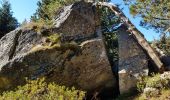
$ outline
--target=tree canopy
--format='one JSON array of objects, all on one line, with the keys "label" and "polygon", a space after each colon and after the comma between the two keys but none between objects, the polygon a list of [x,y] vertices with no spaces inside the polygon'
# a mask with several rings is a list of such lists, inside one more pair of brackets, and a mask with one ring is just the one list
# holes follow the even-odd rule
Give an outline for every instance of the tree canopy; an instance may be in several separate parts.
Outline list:
[{"label": "tree canopy", "polygon": [[169,31],[170,27],[170,1],[168,0],[124,0],[126,4],[130,5],[129,6],[130,12],[133,16],[141,17],[142,19],[140,25],[144,26],[146,28],[154,28],[156,31],[161,32],[165,32],[165,33]]},{"label": "tree canopy", "polygon": [[38,19],[48,20],[52,20],[52,19],[54,16],[56,12],[59,8],[72,3],[80,0],[40,0],[40,2],[39,0],[37,4],[38,6],[38,7],[35,14],[31,17],[31,18],[32,21],[36,21]]},{"label": "tree canopy", "polygon": [[15,17],[13,17],[13,12],[11,10],[11,6],[9,2],[7,0],[3,0],[2,3],[2,7],[0,7],[0,37],[4,36],[5,34],[13,30],[17,27],[18,27],[18,23]]},{"label": "tree canopy", "polygon": [[[34,13],[32,17],[31,15],[31,20],[34,21],[38,20],[39,19],[48,20],[52,20],[52,17],[53,19],[58,9],[64,6],[68,5],[77,1],[82,1],[80,0],[40,0],[40,2],[39,0],[37,4],[38,6],[38,7],[35,14]],[[91,1],[95,2],[102,1],[108,2],[111,0],[83,0],[86,1]]]}]

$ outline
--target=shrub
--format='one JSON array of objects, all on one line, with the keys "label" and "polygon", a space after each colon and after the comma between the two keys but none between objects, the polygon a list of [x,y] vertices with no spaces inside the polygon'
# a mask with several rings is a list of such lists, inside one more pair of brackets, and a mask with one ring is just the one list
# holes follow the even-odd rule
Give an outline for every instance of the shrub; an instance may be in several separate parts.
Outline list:
[{"label": "shrub", "polygon": [[152,42],[152,47],[156,49],[157,48],[161,50],[161,52],[162,52],[166,55],[170,55],[170,36],[165,36],[167,37],[162,37],[161,39],[155,40]]},{"label": "shrub", "polygon": [[57,34],[53,34],[47,37],[47,38],[52,44],[56,44],[56,43],[60,42],[60,35],[56,33]]},{"label": "shrub", "polygon": [[153,76],[151,77],[145,77],[141,78],[141,80],[137,83],[137,87],[138,89],[141,93],[142,94],[135,99],[138,100],[156,100],[154,99],[159,100],[166,100],[167,97],[170,97],[170,73],[166,72],[163,74],[153,74]]},{"label": "shrub", "polygon": [[5,92],[0,96],[0,100],[83,100],[83,99],[85,96],[85,92],[83,91],[77,90],[73,87],[70,89],[64,86],[60,86],[53,83],[46,84],[48,83],[44,82],[44,77],[43,79],[39,79],[31,81],[29,80],[26,85],[22,86],[20,86],[14,91]]},{"label": "shrub", "polygon": [[159,75],[161,74],[153,74],[153,76],[151,77],[145,77],[141,78],[141,80],[139,80],[138,84],[137,82],[137,86],[138,90],[142,92],[144,88],[148,87],[153,88],[161,89],[164,88],[169,88],[170,78],[167,77],[169,76],[162,76],[165,74]]},{"label": "shrub", "polygon": [[134,98],[134,100],[169,100],[170,98],[170,89],[164,89],[160,91],[160,93],[154,96],[147,96],[144,94],[139,95],[138,97]]}]

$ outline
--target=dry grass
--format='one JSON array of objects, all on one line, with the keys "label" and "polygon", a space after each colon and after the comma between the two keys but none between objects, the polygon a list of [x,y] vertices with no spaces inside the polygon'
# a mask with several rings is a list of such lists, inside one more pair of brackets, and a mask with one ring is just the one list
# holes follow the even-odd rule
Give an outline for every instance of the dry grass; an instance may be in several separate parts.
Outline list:
[{"label": "dry grass", "polygon": [[53,25],[52,21],[48,20],[47,21],[43,20],[39,19],[41,20],[39,20],[35,22],[31,22],[22,26],[25,30],[26,29],[34,30],[39,33],[41,33],[41,30],[44,29],[49,29],[53,27]]}]

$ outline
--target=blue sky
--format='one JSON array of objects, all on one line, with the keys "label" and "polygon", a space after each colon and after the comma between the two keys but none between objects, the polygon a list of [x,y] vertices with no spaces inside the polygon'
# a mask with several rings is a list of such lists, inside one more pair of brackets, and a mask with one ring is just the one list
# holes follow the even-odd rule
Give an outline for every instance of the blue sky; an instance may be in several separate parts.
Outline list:
[{"label": "blue sky", "polygon": [[[26,19],[29,20],[30,16],[36,11],[37,5],[37,1],[39,0],[9,0],[11,4],[14,17],[16,17],[20,23]],[[128,7],[124,5],[123,0],[112,0],[112,3],[119,4],[121,4],[121,6],[119,7],[124,8],[123,11],[125,14],[138,29],[145,35],[146,39],[150,41],[154,39],[158,39],[159,38],[159,34],[152,30],[153,29],[146,30],[146,29],[141,27],[140,25],[139,27],[140,18],[133,18],[129,13]]]},{"label": "blue sky", "polygon": [[37,7],[37,1],[39,0],[9,0],[11,4],[14,17],[16,17],[20,23],[26,19],[29,19],[32,14],[36,11]]}]

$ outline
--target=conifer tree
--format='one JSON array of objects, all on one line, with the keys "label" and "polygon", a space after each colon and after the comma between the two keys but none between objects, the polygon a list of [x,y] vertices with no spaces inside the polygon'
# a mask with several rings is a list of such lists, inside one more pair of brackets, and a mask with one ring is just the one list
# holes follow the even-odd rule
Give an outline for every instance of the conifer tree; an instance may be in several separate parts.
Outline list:
[{"label": "conifer tree", "polygon": [[38,4],[38,8],[36,12],[31,18],[32,20],[33,18],[33,21],[40,19],[46,20],[50,20],[54,17],[55,13],[60,7],[73,3],[77,1],[81,1],[79,0],[40,0],[39,2],[38,0],[37,6]]},{"label": "conifer tree", "polygon": [[140,24],[146,28],[154,28],[155,30],[159,32],[166,33],[170,31],[170,0],[124,0],[127,5],[129,5],[130,12],[134,17],[137,16],[135,17],[140,17],[142,18],[141,22],[142,23]]},{"label": "conifer tree", "polygon": [[161,33],[160,39],[157,44],[157,47],[163,51],[165,51],[165,53],[169,55],[170,49],[169,42],[169,35],[168,37],[167,33],[170,33],[170,0],[124,0],[127,5],[129,5],[129,9],[131,14],[135,17],[142,17],[140,25],[148,29],[148,28],[152,28],[156,30],[156,31]]},{"label": "conifer tree", "polygon": [[18,23],[15,17],[13,17],[13,12],[11,10],[11,6],[9,2],[7,0],[3,0],[2,3],[2,7],[0,9],[0,38],[6,34],[7,33],[13,30],[17,27],[18,27]]}]

